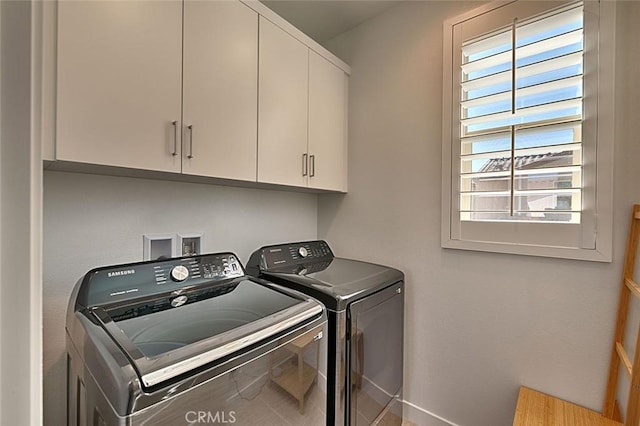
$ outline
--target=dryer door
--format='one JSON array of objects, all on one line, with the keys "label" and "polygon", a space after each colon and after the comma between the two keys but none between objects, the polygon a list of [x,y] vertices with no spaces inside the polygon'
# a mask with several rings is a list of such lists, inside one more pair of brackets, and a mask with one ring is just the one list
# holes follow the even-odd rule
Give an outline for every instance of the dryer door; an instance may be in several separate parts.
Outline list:
[{"label": "dryer door", "polygon": [[350,321],[349,352],[350,373],[347,378],[350,389],[348,407],[351,425],[370,425],[377,419],[385,419],[384,424],[402,424],[402,411],[401,400],[403,377],[403,345],[404,283],[399,282],[379,292],[350,304],[348,310]]}]

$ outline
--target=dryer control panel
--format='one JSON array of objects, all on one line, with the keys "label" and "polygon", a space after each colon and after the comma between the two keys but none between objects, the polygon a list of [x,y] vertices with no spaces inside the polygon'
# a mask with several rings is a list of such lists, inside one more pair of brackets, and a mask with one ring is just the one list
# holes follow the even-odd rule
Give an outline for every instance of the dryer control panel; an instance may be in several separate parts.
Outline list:
[{"label": "dryer control panel", "polygon": [[[315,263],[331,261],[335,256],[326,242],[322,240],[317,241],[311,241],[264,247],[258,251],[262,257],[259,262],[260,266],[263,270],[270,270],[295,265]],[[258,263],[256,259],[252,256],[247,265],[254,265]]]}]

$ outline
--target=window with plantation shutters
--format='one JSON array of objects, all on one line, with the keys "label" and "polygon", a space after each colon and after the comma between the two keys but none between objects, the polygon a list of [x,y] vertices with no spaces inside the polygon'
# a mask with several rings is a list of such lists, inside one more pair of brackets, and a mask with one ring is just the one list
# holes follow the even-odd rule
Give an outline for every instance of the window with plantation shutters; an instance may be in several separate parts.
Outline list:
[{"label": "window with plantation shutters", "polygon": [[583,21],[582,3],[535,18],[521,21],[514,17],[512,25],[495,33],[464,41],[461,49],[462,61],[460,77],[461,102],[460,177],[460,219],[475,221],[495,220],[581,222],[582,167]]},{"label": "window with plantation shutters", "polygon": [[445,42],[443,160],[443,247],[610,261],[610,242],[604,241],[612,204],[610,194],[599,195],[598,190],[611,184],[598,167],[612,167],[610,156],[612,140],[601,140],[607,129],[607,122],[599,122],[599,113],[604,105],[613,102],[601,93],[607,82],[602,79],[600,68],[606,53],[602,51],[600,34],[603,26],[598,2],[513,1],[497,3],[449,21],[445,26]]}]

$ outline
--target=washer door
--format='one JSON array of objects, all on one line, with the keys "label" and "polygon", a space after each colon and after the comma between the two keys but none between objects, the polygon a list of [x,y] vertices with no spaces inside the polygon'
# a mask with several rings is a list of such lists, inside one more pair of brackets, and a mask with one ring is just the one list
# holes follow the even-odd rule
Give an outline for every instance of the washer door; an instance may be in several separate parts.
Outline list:
[{"label": "washer door", "polygon": [[[326,320],[318,320],[311,324],[307,325],[304,332],[285,336],[242,354],[221,366],[187,379],[171,387],[160,389],[152,395],[158,398],[158,402],[129,416],[126,424],[133,426],[162,426],[216,424],[256,425],[291,425],[326,426],[326,378],[327,326]],[[211,375],[210,379],[202,382],[200,376]],[[123,424],[112,419],[105,424]]]},{"label": "washer door", "polygon": [[384,290],[350,304],[348,310],[348,316],[350,323],[349,350],[349,374],[347,378],[348,386],[351,390],[347,404],[351,425],[369,425],[384,418],[386,424],[401,424],[402,414],[401,400],[403,377],[403,347],[404,283],[400,282]]}]

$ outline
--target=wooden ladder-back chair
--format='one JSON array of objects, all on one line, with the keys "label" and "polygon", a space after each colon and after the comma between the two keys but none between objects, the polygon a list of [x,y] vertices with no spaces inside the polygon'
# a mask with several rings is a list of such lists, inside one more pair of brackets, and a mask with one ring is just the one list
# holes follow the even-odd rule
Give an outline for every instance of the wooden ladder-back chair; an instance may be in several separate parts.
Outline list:
[{"label": "wooden ladder-back chair", "polygon": [[513,426],[622,426],[622,416],[616,396],[621,363],[624,367],[624,372],[630,376],[630,385],[627,406],[624,418],[624,426],[640,426],[640,327],[638,330],[633,364],[624,347],[624,342],[630,303],[632,295],[640,299],[640,286],[634,281],[634,277],[640,237],[640,205],[634,205],[632,212],[631,222],[627,241],[615,332],[611,353],[611,358],[603,411],[599,413],[526,387],[521,387],[518,399]]},{"label": "wooden ladder-back chair", "polygon": [[640,205],[634,205],[631,220],[627,242],[615,332],[612,348],[611,359],[603,409],[603,417],[621,420],[619,405],[616,399],[616,392],[621,362],[624,366],[626,374],[630,377],[630,385],[626,413],[624,417],[625,426],[637,426],[640,422],[640,327],[636,339],[636,348],[632,364],[624,347],[624,341],[631,295],[640,299],[640,288],[634,279],[638,249],[638,244],[640,240]]}]

